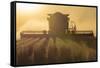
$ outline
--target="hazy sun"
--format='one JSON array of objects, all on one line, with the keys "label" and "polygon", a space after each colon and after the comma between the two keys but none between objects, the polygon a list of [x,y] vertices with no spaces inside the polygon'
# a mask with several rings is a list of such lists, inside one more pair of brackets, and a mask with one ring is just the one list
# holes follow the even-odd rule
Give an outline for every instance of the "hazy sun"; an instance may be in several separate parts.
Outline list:
[{"label": "hazy sun", "polygon": [[39,8],[43,5],[35,4],[30,4],[22,3],[24,4],[20,3],[17,3],[17,8],[21,10],[26,11],[34,10],[41,9]]}]

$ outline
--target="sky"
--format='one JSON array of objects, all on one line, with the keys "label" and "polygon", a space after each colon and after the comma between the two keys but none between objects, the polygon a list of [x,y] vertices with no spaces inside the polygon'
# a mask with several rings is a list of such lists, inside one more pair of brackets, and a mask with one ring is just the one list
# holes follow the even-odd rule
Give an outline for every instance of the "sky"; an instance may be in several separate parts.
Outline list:
[{"label": "sky", "polygon": [[70,23],[73,21],[76,25],[77,29],[76,27],[77,31],[84,30],[92,30],[95,36],[96,36],[96,8],[94,7],[88,7],[72,6],[67,6],[57,5],[53,5],[37,4],[21,3],[17,3],[16,14],[16,29],[17,33],[16,35],[18,40],[20,37],[20,32],[25,31],[40,31],[47,30],[48,32],[49,28],[48,22],[47,18],[49,17],[48,14],[53,14],[57,12],[60,12],[64,14],[69,14],[70,21],[69,22],[69,26],[70,28]]}]

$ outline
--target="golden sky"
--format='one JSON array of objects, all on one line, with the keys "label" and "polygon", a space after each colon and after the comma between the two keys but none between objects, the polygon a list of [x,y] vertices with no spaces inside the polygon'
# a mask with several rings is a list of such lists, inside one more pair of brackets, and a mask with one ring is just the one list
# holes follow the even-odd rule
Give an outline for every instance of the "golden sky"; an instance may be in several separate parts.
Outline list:
[{"label": "golden sky", "polygon": [[92,30],[95,36],[96,34],[96,8],[94,7],[86,7],[70,6],[54,5],[49,5],[37,4],[21,3],[17,3],[17,8],[16,8],[17,10],[16,15],[17,15],[16,19],[17,35],[16,35],[18,40],[19,37],[20,39],[20,32],[23,31],[28,31],[26,30],[32,31],[36,31],[49,30],[48,19],[47,21],[48,14],[52,14],[56,12],[60,12],[64,14],[69,14],[70,20],[70,21],[74,21],[75,25],[76,23],[77,30]]}]

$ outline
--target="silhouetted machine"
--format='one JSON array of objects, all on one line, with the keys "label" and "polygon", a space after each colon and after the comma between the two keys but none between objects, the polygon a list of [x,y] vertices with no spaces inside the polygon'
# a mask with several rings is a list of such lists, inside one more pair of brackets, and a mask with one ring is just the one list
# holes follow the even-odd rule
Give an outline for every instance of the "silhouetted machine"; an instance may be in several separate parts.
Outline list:
[{"label": "silhouetted machine", "polygon": [[65,32],[68,32],[68,29],[69,17],[68,18],[69,14],[63,14],[59,12],[57,12],[53,14],[47,14],[50,16],[47,18],[49,22],[49,34],[65,34]]}]

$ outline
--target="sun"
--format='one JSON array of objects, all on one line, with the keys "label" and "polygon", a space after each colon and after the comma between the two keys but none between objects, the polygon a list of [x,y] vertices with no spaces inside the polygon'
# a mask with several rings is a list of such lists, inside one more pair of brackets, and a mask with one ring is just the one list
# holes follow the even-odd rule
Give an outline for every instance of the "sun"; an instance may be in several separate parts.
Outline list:
[{"label": "sun", "polygon": [[44,5],[37,4],[33,4],[21,3],[17,3],[17,8],[20,10],[26,11],[35,10],[33,11],[40,9],[42,5],[43,6]]}]

